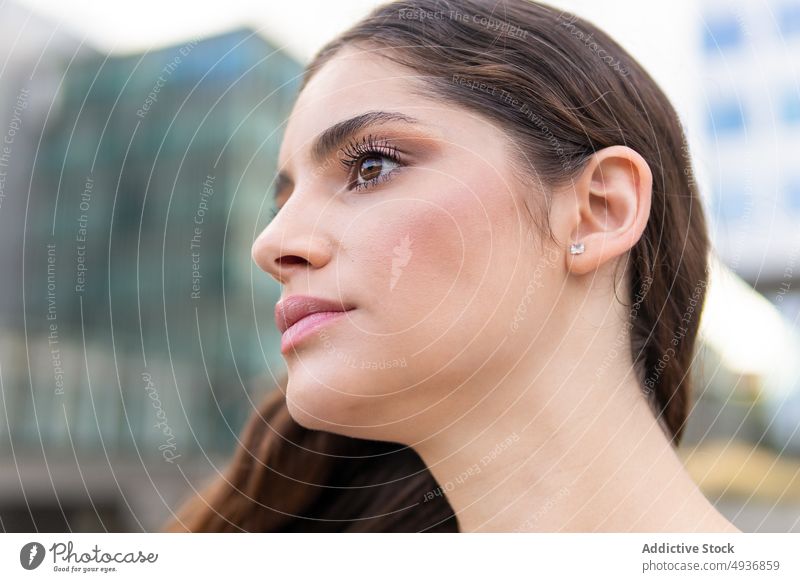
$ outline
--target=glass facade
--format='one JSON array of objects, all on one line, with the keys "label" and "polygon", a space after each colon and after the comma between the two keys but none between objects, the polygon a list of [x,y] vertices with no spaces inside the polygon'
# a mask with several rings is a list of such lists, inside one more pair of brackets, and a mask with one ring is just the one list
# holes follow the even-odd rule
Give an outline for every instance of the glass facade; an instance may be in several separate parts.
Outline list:
[{"label": "glass facade", "polygon": [[251,263],[250,245],[269,217],[269,195],[283,126],[298,88],[301,65],[249,30],[238,31],[141,55],[119,57],[93,56],[72,62],[63,72],[57,106],[46,121],[33,166],[22,260],[23,316],[3,332],[6,351],[17,356],[5,365],[5,407],[10,423],[0,440],[12,439],[18,449],[43,447],[49,452],[76,448],[167,459],[229,450],[245,418],[282,366],[271,313],[280,289]]}]

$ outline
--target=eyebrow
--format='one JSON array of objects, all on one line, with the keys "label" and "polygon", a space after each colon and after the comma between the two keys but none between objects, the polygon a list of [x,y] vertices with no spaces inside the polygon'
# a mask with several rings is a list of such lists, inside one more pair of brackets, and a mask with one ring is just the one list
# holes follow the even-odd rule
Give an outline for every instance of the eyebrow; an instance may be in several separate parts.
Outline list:
[{"label": "eyebrow", "polygon": [[[417,119],[398,112],[378,111],[369,111],[337,123],[322,132],[315,140],[311,149],[312,161],[317,165],[322,165],[327,157],[338,147],[348,139],[366,127],[392,122],[403,122],[412,124],[419,123]],[[282,190],[293,182],[284,171],[279,171],[277,178],[273,196],[277,198]]]}]

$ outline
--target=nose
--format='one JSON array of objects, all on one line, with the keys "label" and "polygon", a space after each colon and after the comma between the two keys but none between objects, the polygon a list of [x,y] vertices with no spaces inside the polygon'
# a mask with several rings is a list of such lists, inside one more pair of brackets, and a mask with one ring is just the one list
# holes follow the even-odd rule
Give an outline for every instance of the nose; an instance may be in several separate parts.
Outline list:
[{"label": "nose", "polygon": [[286,285],[295,273],[313,268],[319,269],[325,266],[331,259],[331,245],[325,231],[325,224],[321,217],[313,218],[311,214],[287,202],[284,207],[272,220],[256,239],[251,250],[253,260],[259,267],[282,285]]}]

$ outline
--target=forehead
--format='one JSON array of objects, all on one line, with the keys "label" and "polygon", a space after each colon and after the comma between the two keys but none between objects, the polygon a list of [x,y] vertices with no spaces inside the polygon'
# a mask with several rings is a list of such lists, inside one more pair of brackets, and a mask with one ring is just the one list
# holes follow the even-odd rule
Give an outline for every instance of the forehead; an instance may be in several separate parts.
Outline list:
[{"label": "forehead", "polygon": [[419,86],[415,72],[382,56],[373,49],[349,47],[343,47],[339,52],[317,71],[298,97],[287,123],[280,154],[281,165],[304,148],[309,147],[314,138],[336,122],[353,117],[367,111],[401,111],[418,118],[436,120],[436,102],[421,99],[415,91]]}]

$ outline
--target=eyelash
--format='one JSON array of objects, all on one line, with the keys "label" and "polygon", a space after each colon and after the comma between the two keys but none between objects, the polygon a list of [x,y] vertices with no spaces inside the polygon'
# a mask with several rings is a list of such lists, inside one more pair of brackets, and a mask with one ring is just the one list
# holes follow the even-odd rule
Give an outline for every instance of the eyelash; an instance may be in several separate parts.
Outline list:
[{"label": "eyelash", "polygon": [[[387,173],[358,184],[358,172],[362,161],[371,158],[386,158],[401,167],[405,165],[396,147],[390,144],[386,138],[377,138],[371,134],[358,140],[354,139],[339,151],[342,155],[340,162],[350,173],[348,188],[358,190],[367,189],[387,180],[399,168],[394,168]],[[354,167],[356,175],[352,176]]]},{"label": "eyelash", "polygon": [[[351,174],[348,188],[359,190],[367,189],[387,180],[398,168],[391,170],[386,174],[362,183],[357,183],[357,177],[352,177],[353,167],[357,171],[362,161],[371,157],[385,157],[401,167],[405,165],[396,147],[391,145],[386,138],[377,138],[371,134],[359,140],[354,139],[340,150],[341,155],[340,162]],[[274,205],[270,210],[269,222],[279,213],[280,208]]]}]

